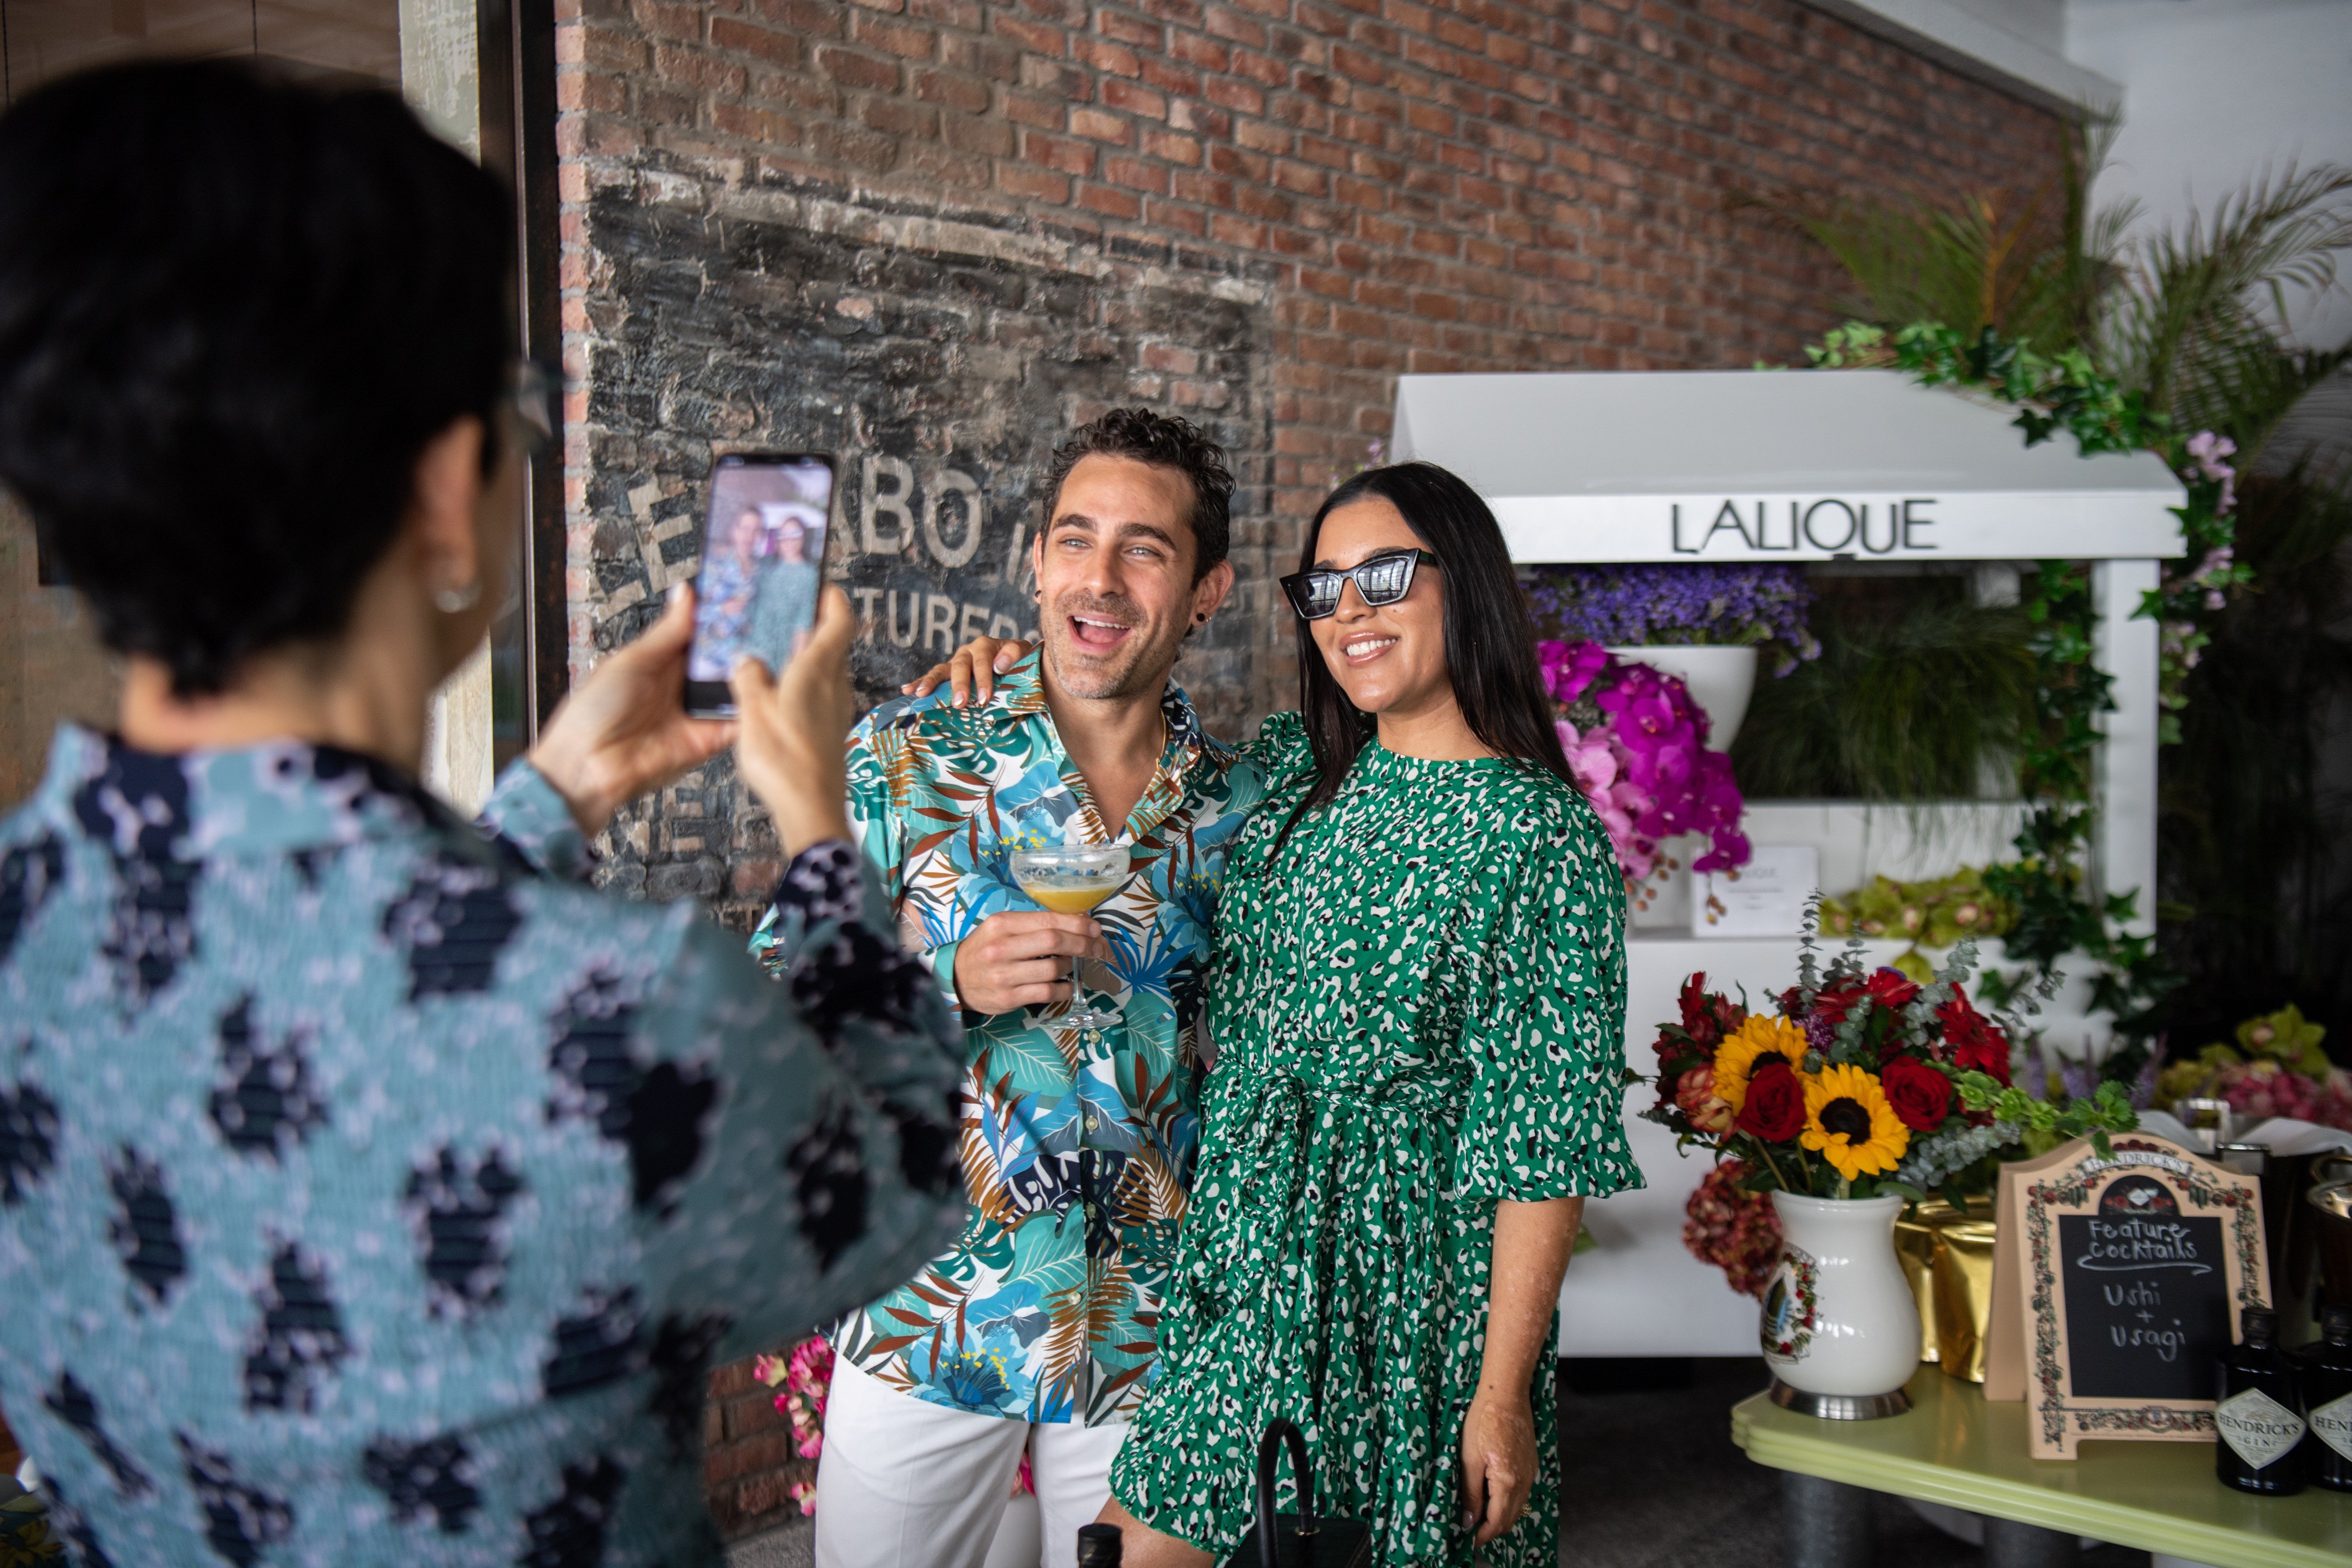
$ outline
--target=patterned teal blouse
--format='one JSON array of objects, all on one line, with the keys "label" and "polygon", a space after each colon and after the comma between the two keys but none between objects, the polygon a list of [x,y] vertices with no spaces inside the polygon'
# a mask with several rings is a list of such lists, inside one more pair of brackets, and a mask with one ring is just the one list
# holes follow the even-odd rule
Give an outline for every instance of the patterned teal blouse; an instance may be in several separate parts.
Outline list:
[{"label": "patterned teal blouse", "polygon": [[960,942],[992,913],[1037,909],[1012,880],[1007,857],[1023,845],[1123,842],[1130,847],[1130,881],[1094,912],[1113,952],[1109,963],[1087,965],[1087,989],[1123,1014],[1119,1026],[1082,1034],[1031,1009],[992,1018],[970,1014],[960,1149],[971,1212],[960,1243],[844,1323],[833,1339],[837,1352],[889,1385],[948,1408],[1035,1422],[1125,1423],[1158,1373],[1158,1325],[1198,1142],[1193,1037],[1227,848],[1263,791],[1258,766],[1207,735],[1181,688],[1162,699],[1168,734],[1157,773],[1126,823],[1101,822],[1055,729],[1033,654],[1002,678],[989,703],[959,710],[942,694],[877,710],[852,735],[849,773],[853,828],[897,907],[905,942],[928,953],[949,1001]]},{"label": "patterned teal blouse", "polygon": [[907,1278],[961,1220],[950,1110],[961,1049],[926,972],[863,916],[856,855],[836,842],[795,859],[778,898],[779,986],[690,906],[627,904],[577,886],[586,850],[560,797],[526,764],[509,771],[478,832],[380,763],[299,743],[160,757],[65,728],[37,793],[0,825],[0,1406],[47,1479],[53,1521],[82,1565],[520,1564],[527,1568],[683,1568],[719,1561],[700,1493],[699,1436],[708,1365],[790,1337]]}]

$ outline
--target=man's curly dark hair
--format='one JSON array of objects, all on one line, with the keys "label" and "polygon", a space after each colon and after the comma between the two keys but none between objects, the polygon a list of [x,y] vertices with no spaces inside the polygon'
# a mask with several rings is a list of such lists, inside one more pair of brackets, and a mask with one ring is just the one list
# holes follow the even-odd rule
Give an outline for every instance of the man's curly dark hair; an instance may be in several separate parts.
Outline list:
[{"label": "man's curly dark hair", "polygon": [[1065,480],[1079,460],[1092,454],[1124,458],[1180,471],[1192,485],[1194,500],[1188,520],[1197,544],[1192,576],[1196,584],[1229,554],[1231,500],[1235,486],[1222,447],[1202,429],[1181,416],[1160,415],[1141,407],[1113,408],[1081,428],[1055,451],[1048,479],[1045,518],[1053,518]]}]

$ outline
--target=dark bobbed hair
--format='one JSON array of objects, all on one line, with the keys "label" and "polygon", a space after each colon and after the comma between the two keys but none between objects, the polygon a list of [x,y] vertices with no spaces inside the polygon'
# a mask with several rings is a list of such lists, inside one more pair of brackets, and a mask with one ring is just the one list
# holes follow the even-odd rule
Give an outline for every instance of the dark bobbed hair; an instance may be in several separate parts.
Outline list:
[{"label": "dark bobbed hair", "polygon": [[509,357],[510,206],[496,180],[427,132],[392,93],[305,86],[236,61],[125,64],[65,79],[26,96],[0,120],[0,478],[29,509],[45,548],[91,605],[100,636],[112,648],[161,660],[180,695],[219,691],[243,659],[268,647],[334,637],[346,625],[359,584],[388,548],[412,496],[414,467],[428,440],[464,415],[481,416],[493,436]]},{"label": "dark bobbed hair", "polygon": [[[1306,531],[1298,571],[1313,568],[1324,521],[1335,510],[1372,496],[1389,500],[1441,564],[1418,579],[1440,586],[1444,613],[1444,647],[1448,678],[1467,725],[1481,742],[1498,755],[1551,773],[1574,790],[1578,787],[1561,747],[1535,650],[1528,611],[1498,524],[1482,498],[1461,478],[1432,463],[1416,461],[1370,469],[1346,481],[1326,498]],[[1302,714],[1318,774],[1316,784],[1284,826],[1284,839],[1302,816],[1333,800],[1355,760],[1377,731],[1375,717],[1357,709],[1328,668],[1307,621],[1296,622]]]},{"label": "dark bobbed hair", "polygon": [[1235,485],[1220,445],[1198,426],[1180,416],[1165,416],[1139,407],[1113,408],[1080,428],[1054,452],[1047,482],[1046,521],[1049,526],[1068,474],[1083,458],[1093,455],[1120,457],[1179,471],[1191,485],[1194,498],[1189,519],[1196,547],[1193,579],[1196,584],[1229,554],[1231,500]]}]

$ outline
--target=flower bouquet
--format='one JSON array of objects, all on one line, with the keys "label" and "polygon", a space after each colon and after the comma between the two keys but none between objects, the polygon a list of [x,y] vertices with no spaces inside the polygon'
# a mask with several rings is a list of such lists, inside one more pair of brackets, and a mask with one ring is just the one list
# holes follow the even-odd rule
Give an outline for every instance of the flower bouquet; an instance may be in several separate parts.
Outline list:
[{"label": "flower bouquet", "polygon": [[2236,1115],[2253,1121],[2283,1116],[2352,1131],[2352,1073],[2334,1065],[2322,1047],[2326,1026],[2305,1020],[2298,1008],[2291,1005],[2276,1013],[2245,1021],[2235,1030],[2236,1047],[2218,1043],[2207,1046],[2197,1057],[2166,1066],[2157,1081],[2156,1099],[2168,1104],[2196,1098],[2225,1100]]},{"label": "flower bouquet", "polygon": [[1642,1115],[1740,1165],[1739,1190],[1843,1198],[1895,1194],[1915,1201],[1983,1166],[2010,1145],[2126,1129],[2137,1123],[2120,1084],[2063,1105],[2033,1100],[2011,1084],[2010,1031],[1972,1005],[1965,989],[1975,965],[1974,942],[1963,937],[1942,969],[1924,984],[1891,968],[1866,969],[1858,938],[1822,968],[1811,934],[1801,949],[1799,982],[1760,1011],[1706,989],[1704,973],[1689,976],[1681,991],[1678,1019],[1661,1026],[1655,1044],[1658,1102]]},{"label": "flower bouquet", "polygon": [[1709,720],[1691,700],[1685,682],[1643,665],[1615,659],[1598,642],[1541,642],[1538,649],[1546,687],[1555,700],[1558,732],[1576,779],[1605,826],[1629,887],[1636,891],[1661,866],[1660,841],[1681,833],[1706,833],[1710,847],[1694,864],[1700,872],[1738,868],[1750,858],[1749,845],[1738,827],[1744,805],[1727,756],[1706,748]]},{"label": "flower bouquet", "polygon": [[1528,598],[1540,634],[1573,641],[1586,639],[1605,645],[1757,647],[1772,654],[1775,674],[1787,674],[1799,660],[1818,658],[1822,648],[1808,628],[1812,594],[1800,567],[1763,564],[1627,564],[1537,567]]},{"label": "flower bouquet", "polygon": [[1965,989],[1975,962],[1973,941],[1962,938],[1947,965],[1923,984],[1892,968],[1869,969],[1858,937],[1823,968],[1810,928],[1801,952],[1798,982],[1759,1010],[1707,988],[1704,973],[1685,981],[1675,1021],[1662,1025],[1655,1043],[1657,1104],[1642,1114],[1718,1154],[1718,1165],[1688,1203],[1685,1243],[1700,1259],[1722,1266],[1734,1288],[1760,1300],[1759,1343],[1776,1381],[1775,1401],[1818,1414],[1888,1415],[1909,1406],[1900,1389],[1921,1356],[1921,1314],[1894,1244],[1900,1210],[1958,1179],[2031,1135],[2090,1132],[2106,1153],[2105,1130],[2137,1124],[2119,1084],[2066,1107],[2030,1100],[2011,1083],[2009,1031],[1973,1006]]}]

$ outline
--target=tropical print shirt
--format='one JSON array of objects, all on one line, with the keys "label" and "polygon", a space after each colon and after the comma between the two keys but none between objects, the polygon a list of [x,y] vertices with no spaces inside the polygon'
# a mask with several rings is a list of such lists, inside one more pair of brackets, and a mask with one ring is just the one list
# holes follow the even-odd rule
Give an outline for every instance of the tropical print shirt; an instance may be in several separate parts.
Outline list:
[{"label": "tropical print shirt", "polygon": [[950,1408],[1036,1422],[1122,1425],[1157,1375],[1159,1320],[1197,1150],[1195,1026],[1227,847],[1264,791],[1260,767],[1205,734],[1185,693],[1171,684],[1161,703],[1169,735],[1153,780],[1116,837],[1099,818],[1055,730],[1034,652],[1003,678],[988,704],[957,710],[945,694],[877,710],[851,735],[849,773],[852,826],[897,907],[904,940],[928,954],[950,1004],[959,943],[992,913],[1038,909],[1013,882],[1007,858],[1022,846],[1126,842],[1133,873],[1121,891],[1095,910],[1114,956],[1084,974],[1094,1001],[1114,1000],[1121,1023],[1083,1034],[1030,1010],[987,1018],[969,1013],[960,1150],[971,1210],[962,1239],[904,1286],[846,1319],[833,1338],[836,1352],[896,1389]]},{"label": "tropical print shirt", "polygon": [[777,946],[792,984],[776,985],[693,906],[632,903],[579,886],[587,850],[561,797],[526,763],[509,770],[477,831],[393,770],[349,752],[290,742],[159,756],[65,728],[36,795],[0,821],[0,1405],[45,1479],[50,1529],[81,1568],[401,1564],[699,1568],[721,1558],[702,1500],[701,1431],[709,1365],[787,1339],[888,1287],[955,1235],[965,1207],[950,1150],[961,1044],[924,966],[902,952],[849,844],[819,845],[793,862],[778,899]]}]

